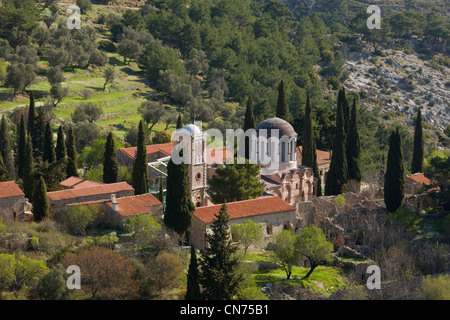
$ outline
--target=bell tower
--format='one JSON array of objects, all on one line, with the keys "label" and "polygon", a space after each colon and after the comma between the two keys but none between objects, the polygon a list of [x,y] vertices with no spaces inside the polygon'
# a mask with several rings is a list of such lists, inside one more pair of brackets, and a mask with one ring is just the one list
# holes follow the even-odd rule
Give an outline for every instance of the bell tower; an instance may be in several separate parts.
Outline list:
[{"label": "bell tower", "polygon": [[188,161],[191,195],[193,203],[197,207],[207,206],[207,174],[206,151],[206,133],[202,132],[201,127],[201,122],[194,124],[189,124],[178,130],[174,133],[175,137],[175,145],[181,141],[185,141],[188,149],[186,160]]}]

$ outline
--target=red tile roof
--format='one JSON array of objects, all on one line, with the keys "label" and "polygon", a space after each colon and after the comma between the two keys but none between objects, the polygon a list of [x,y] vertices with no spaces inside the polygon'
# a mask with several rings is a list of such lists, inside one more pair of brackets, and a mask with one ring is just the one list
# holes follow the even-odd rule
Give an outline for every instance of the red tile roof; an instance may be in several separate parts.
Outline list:
[{"label": "red tile roof", "polygon": [[[321,150],[316,150],[317,158],[317,164],[319,165],[329,163],[331,162],[331,152],[329,152]],[[302,146],[297,146],[297,150],[298,154],[297,159],[299,165],[302,165]]]},{"label": "red tile roof", "polygon": [[24,193],[14,181],[9,181],[5,182],[0,182],[0,198],[6,198],[20,196],[24,196]]},{"label": "red tile roof", "polygon": [[[231,220],[236,219],[255,216],[280,212],[295,211],[295,208],[277,196],[268,196],[254,199],[234,202],[227,203],[227,212]],[[222,204],[215,205],[196,208],[194,216],[205,223],[211,223],[216,219],[215,215],[218,214],[222,206]]]},{"label": "red tile roof", "polygon": [[[129,216],[143,214],[148,214],[152,212],[148,208],[152,206],[159,205],[163,204],[155,197],[149,193],[146,194],[117,198],[116,201],[118,204],[118,210],[119,215],[124,216]],[[112,208],[112,202],[107,200],[106,205]]]},{"label": "red tile roof", "polygon": [[[149,145],[146,146],[147,154],[148,155],[158,152],[161,152],[167,155],[167,156],[171,155],[174,144],[173,142],[169,143]],[[122,152],[129,157],[134,160],[137,149],[137,147],[131,147],[127,148],[123,148],[118,151]]]},{"label": "red tile roof", "polygon": [[51,201],[57,201],[61,200],[72,199],[89,196],[105,194],[113,194],[122,191],[135,191],[128,183],[124,182],[118,182],[120,183],[105,184],[98,186],[84,188],[72,189],[50,192],[46,193]]},{"label": "red tile roof", "polygon": [[70,177],[60,183],[62,186],[74,189],[81,188],[91,187],[96,186],[100,186],[104,184],[99,182],[84,179],[77,177]]},{"label": "red tile roof", "polygon": [[429,178],[425,177],[423,173],[415,173],[413,174],[407,175],[407,177],[418,182],[422,183],[426,185],[431,185],[432,181]]}]

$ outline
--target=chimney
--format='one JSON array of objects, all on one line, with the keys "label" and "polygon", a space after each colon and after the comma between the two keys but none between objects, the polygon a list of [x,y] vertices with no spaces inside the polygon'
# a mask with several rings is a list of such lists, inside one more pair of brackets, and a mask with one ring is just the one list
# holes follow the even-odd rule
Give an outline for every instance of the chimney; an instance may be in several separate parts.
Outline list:
[{"label": "chimney", "polygon": [[119,210],[119,205],[117,201],[116,200],[116,196],[115,194],[111,194],[111,196],[112,208],[114,212],[118,212]]}]

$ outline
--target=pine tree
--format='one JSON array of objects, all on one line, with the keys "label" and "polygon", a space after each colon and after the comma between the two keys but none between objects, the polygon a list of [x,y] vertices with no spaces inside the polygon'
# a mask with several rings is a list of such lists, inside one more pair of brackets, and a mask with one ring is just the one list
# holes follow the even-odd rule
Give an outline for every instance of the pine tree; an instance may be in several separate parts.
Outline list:
[{"label": "pine tree", "polygon": [[418,173],[418,172],[422,173],[423,171],[424,146],[423,134],[421,109],[419,107],[418,112],[416,119],[414,137],[414,145],[412,163],[411,173]]},{"label": "pine tree", "polygon": [[41,176],[35,185],[33,197],[33,204],[32,211],[34,218],[34,222],[40,222],[49,216],[49,201],[47,195],[47,188],[43,177]]},{"label": "pine tree", "polygon": [[187,277],[187,288],[185,296],[185,300],[200,300],[202,299],[199,285],[199,274],[197,258],[195,249],[191,245],[191,251],[190,262]]},{"label": "pine tree", "polygon": [[58,130],[57,137],[57,141],[55,151],[56,160],[58,161],[66,158],[66,151],[64,134],[63,130],[62,125],[60,125]]},{"label": "pine tree", "polygon": [[345,183],[347,183],[347,174],[348,168],[347,163],[345,146],[346,142],[345,125],[343,105],[338,102],[336,121],[334,141],[333,142],[332,157],[329,170],[326,179],[325,191],[325,195],[336,195],[340,194]]},{"label": "pine tree", "polygon": [[183,127],[182,116],[180,112],[178,115],[176,127],[176,129],[181,129]]},{"label": "pine tree", "polygon": [[149,191],[149,183],[148,172],[147,155],[145,141],[145,134],[144,130],[143,121],[141,120],[139,124],[138,140],[137,145],[137,151],[134,163],[132,177],[132,185],[135,190],[136,195],[148,193]]},{"label": "pine tree", "polygon": [[72,177],[72,176],[76,177],[78,176],[77,163],[77,154],[75,142],[75,138],[72,126],[71,127],[70,125],[66,144],[67,156],[67,165],[66,172],[68,177]]},{"label": "pine tree", "polygon": [[118,175],[119,169],[117,159],[115,144],[114,137],[111,131],[108,135],[105,147],[103,166],[103,183],[114,183],[118,181]]},{"label": "pine tree", "polygon": [[348,172],[348,180],[353,180],[359,183],[362,179],[361,166],[361,147],[358,127],[357,122],[357,115],[356,98],[354,97],[352,110],[348,133],[346,150],[347,154]]},{"label": "pine tree", "polygon": [[208,245],[202,254],[200,261],[200,273],[199,282],[203,289],[202,294],[206,300],[230,300],[237,293],[238,287],[243,277],[237,271],[238,263],[238,259],[232,256],[238,248],[232,245],[229,230],[229,216],[227,213],[227,206],[225,201],[222,206],[218,214],[216,215],[212,225],[212,234],[206,234],[206,240]]},{"label": "pine tree", "polygon": [[33,152],[33,148],[31,139],[30,135],[28,135],[26,144],[25,149],[25,154],[23,170],[23,189],[26,197],[32,202],[33,193],[34,189],[34,167]]},{"label": "pine tree", "polygon": [[310,96],[308,91],[307,95],[307,99],[305,108],[305,112],[303,126],[302,149],[302,165],[308,167],[312,168],[315,156],[313,148],[313,136],[312,109],[310,101]]},{"label": "pine tree", "polygon": [[279,86],[278,91],[278,100],[276,112],[276,117],[289,121],[289,112],[287,103],[286,98],[286,96],[284,84],[284,80],[282,80]]},{"label": "pine tree", "polygon": [[27,135],[24,118],[23,114],[22,113],[21,119],[18,130],[18,137],[17,148],[16,163],[18,174],[18,175],[21,179],[23,176],[23,170],[25,159],[25,152],[27,140]]},{"label": "pine tree", "polygon": [[405,189],[405,172],[403,160],[403,154],[401,137],[397,128],[395,132],[392,132],[389,142],[389,147],[384,185],[384,199],[387,211],[389,212],[394,212],[402,205]]},{"label": "pine tree", "polygon": [[166,199],[166,207],[164,217],[164,222],[167,227],[173,230],[181,236],[188,230],[192,223],[195,207],[192,201],[190,189],[189,170],[188,165],[184,163],[176,164],[170,159],[167,168]]},{"label": "pine tree", "polygon": [[50,123],[48,121],[45,127],[44,144],[43,157],[43,161],[47,161],[47,162],[51,163],[55,161],[55,152],[53,140],[53,134]]},{"label": "pine tree", "polygon": [[0,182],[8,181],[8,173],[4,164],[3,158],[1,154],[0,155]]},{"label": "pine tree", "polygon": [[11,154],[10,144],[9,131],[8,124],[6,120],[5,115],[2,116],[0,127],[0,153],[3,159],[3,164],[6,171],[7,176],[9,177],[9,173],[13,171],[12,165]]}]

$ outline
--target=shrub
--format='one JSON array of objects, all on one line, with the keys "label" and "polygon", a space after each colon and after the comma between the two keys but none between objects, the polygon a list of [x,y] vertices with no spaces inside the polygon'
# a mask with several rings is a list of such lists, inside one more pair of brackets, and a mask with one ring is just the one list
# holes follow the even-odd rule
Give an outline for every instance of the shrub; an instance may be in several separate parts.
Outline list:
[{"label": "shrub", "polygon": [[93,205],[74,205],[70,206],[67,206],[62,210],[55,215],[57,222],[61,224],[69,232],[75,235],[83,235],[88,227],[93,226],[96,221],[102,216],[102,214],[97,206]]}]

